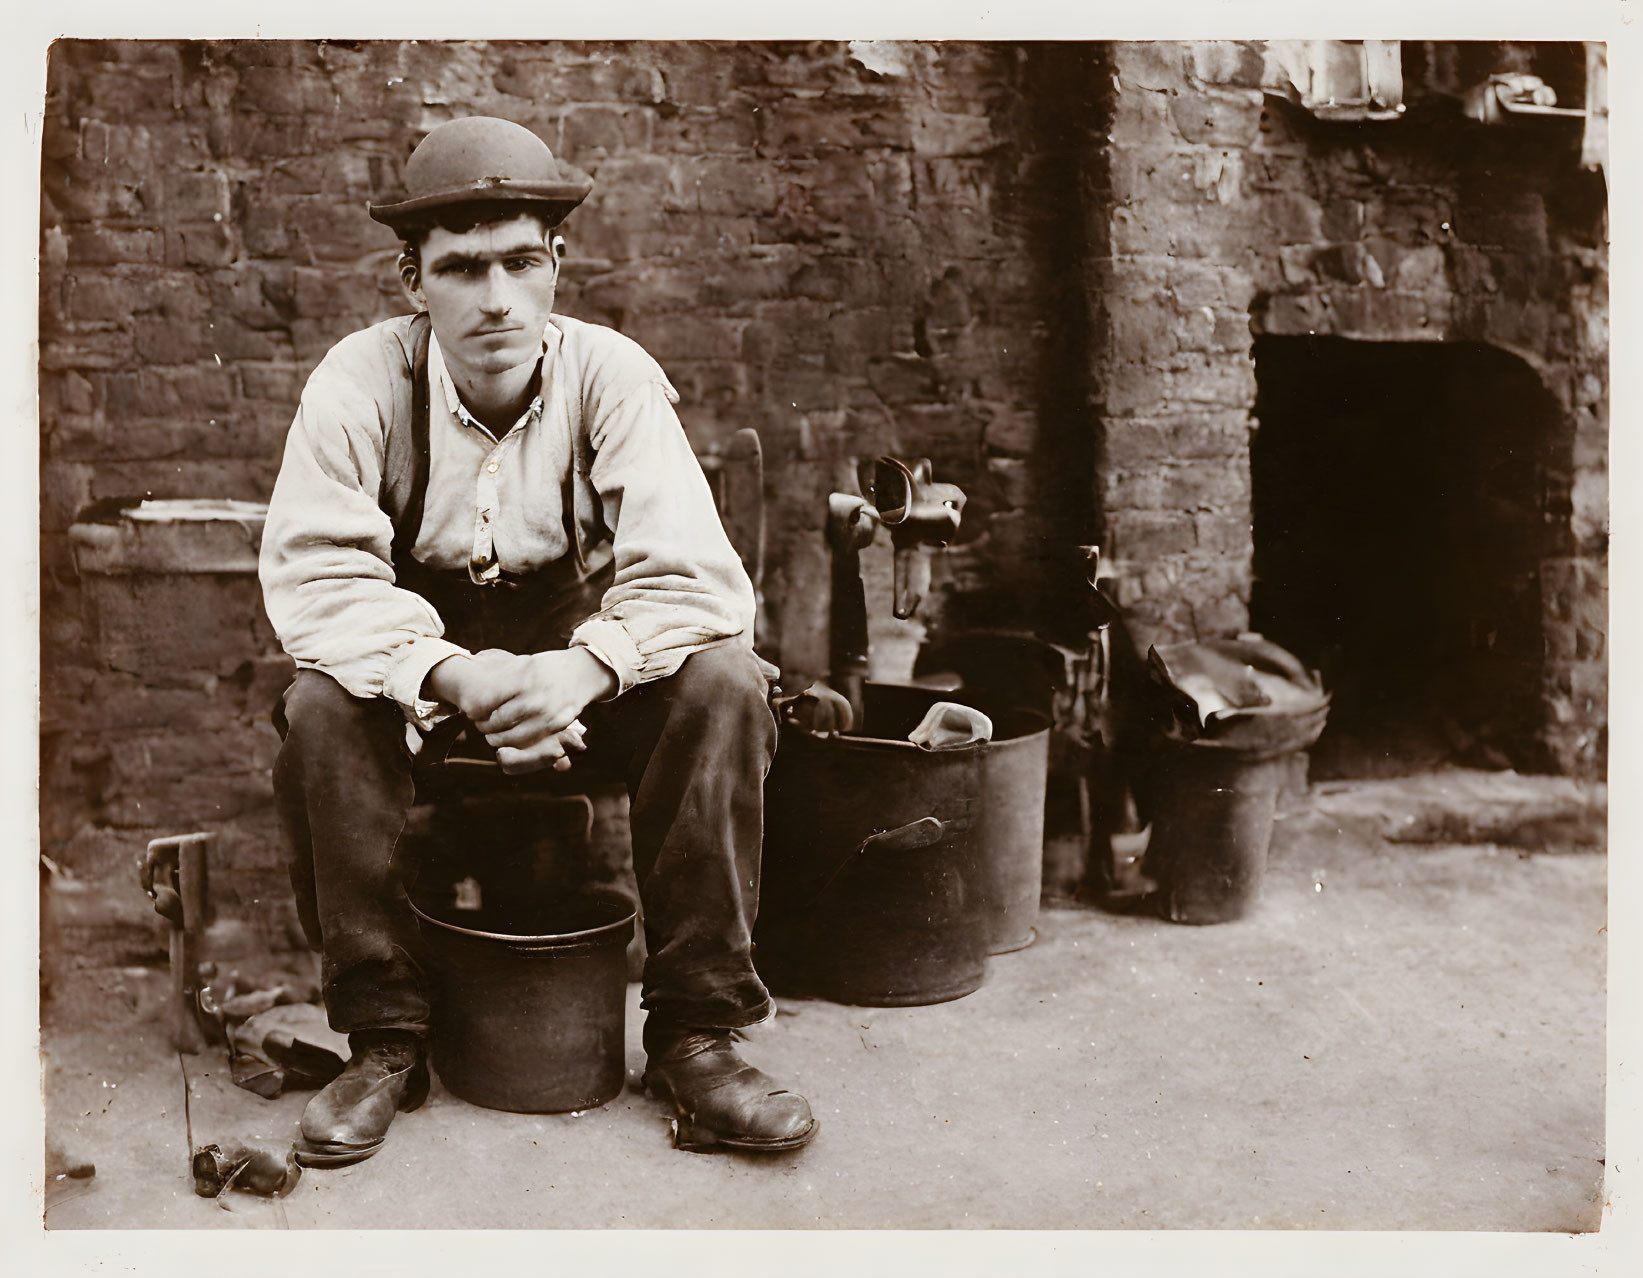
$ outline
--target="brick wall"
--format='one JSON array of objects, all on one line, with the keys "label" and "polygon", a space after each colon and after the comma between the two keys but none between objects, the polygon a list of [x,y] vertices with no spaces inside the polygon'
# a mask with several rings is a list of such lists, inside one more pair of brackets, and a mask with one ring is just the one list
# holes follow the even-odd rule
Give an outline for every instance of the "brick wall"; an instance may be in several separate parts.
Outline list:
[{"label": "brick wall", "polygon": [[131,496],[266,498],[301,381],[335,339],[406,308],[393,273],[396,242],[366,215],[365,202],[394,194],[403,159],[427,128],[460,114],[495,113],[524,123],[597,180],[593,196],[570,220],[562,311],[626,331],[659,358],[684,397],[679,413],[699,450],[751,424],[766,445],[769,538],[761,646],[797,682],[826,666],[823,523],[825,493],[850,481],[853,457],[885,451],[933,458],[936,476],[969,491],[962,546],[940,570],[931,618],[1058,627],[1073,543],[1089,539],[1088,407],[1057,402],[1068,343],[1080,335],[1042,301],[1065,274],[1067,124],[1036,82],[1046,59],[1067,76],[1068,53],[1054,46],[551,44],[61,42],[53,50],[46,117],[41,288],[44,584],[45,847],[75,873],[121,876],[149,834],[214,822],[236,846],[230,895],[281,897],[266,784],[274,737],[265,709],[284,672],[263,628],[199,665],[166,664],[164,641],[143,669],[110,669],[102,659],[141,591],[77,579],[65,530],[94,503]]},{"label": "brick wall", "polygon": [[[364,205],[395,193],[403,159],[427,128],[460,114],[495,113],[524,123],[597,179],[593,197],[571,218],[562,310],[627,331],[658,357],[682,393],[681,418],[701,451],[752,424],[766,445],[769,534],[761,646],[798,685],[826,668],[823,503],[861,454],[925,455],[971,495],[960,545],[939,563],[928,619],[939,626],[1003,625],[1077,634],[1081,602],[1076,544],[1102,542],[1139,641],[1232,633],[1247,625],[1253,570],[1250,457],[1254,333],[1487,342],[1522,358],[1564,409],[1543,454],[1547,742],[1559,767],[1601,768],[1605,688],[1607,301],[1601,181],[1572,162],[1565,140],[1456,124],[1322,125],[1271,98],[1271,52],[1258,44],[563,44],[63,42],[53,48],[44,135],[40,324],[44,595],[43,810],[46,849],[76,874],[115,879],[149,835],[207,823],[235,844],[228,893],[242,903],[283,900],[266,779],[275,739],[265,710],[285,674],[245,580],[198,581],[198,600],[171,606],[184,626],[220,607],[240,619],[220,648],[168,663],[178,628],[132,659],[110,662],[111,641],[144,624],[159,584],[79,580],[66,531],[89,507],[139,495],[265,499],[303,377],[342,334],[407,308],[392,272],[396,245]],[[1465,81],[1468,55],[1427,51],[1427,79]]]},{"label": "brick wall", "polygon": [[1537,442],[1538,491],[1520,494],[1541,509],[1539,591],[1542,599],[1544,743],[1557,768],[1600,776],[1606,760],[1607,369],[1608,365],[1606,228],[1601,178],[1577,167],[1578,126],[1566,120],[1533,120],[1506,127],[1424,125],[1416,118],[1349,140],[1294,111],[1276,109],[1252,151],[1253,178],[1271,235],[1255,247],[1256,330],[1276,334],[1327,334],[1367,340],[1481,342],[1511,353],[1531,369],[1558,407],[1557,419]]},{"label": "brick wall", "polygon": [[1263,110],[1260,55],[1230,45],[1159,43],[1112,45],[1106,95],[1109,131],[1104,173],[1107,198],[1092,203],[1092,293],[1103,313],[1092,352],[1101,413],[1097,490],[1106,546],[1112,556],[1120,597],[1143,652],[1150,642],[1232,634],[1246,627],[1250,585],[1249,410],[1256,396],[1248,311],[1253,289],[1246,247],[1262,237],[1262,211],[1246,187],[1244,154],[1257,137]]},{"label": "brick wall", "polygon": [[1269,51],[1258,42],[1111,45],[1107,100],[1110,148],[1091,160],[1110,198],[1091,203],[1092,291],[1102,312],[1092,350],[1102,412],[1097,487],[1105,535],[1131,621],[1142,641],[1227,635],[1246,625],[1252,566],[1249,447],[1255,376],[1250,334],[1329,335],[1369,341],[1485,342],[1523,359],[1562,408],[1561,419],[1540,443],[1541,591],[1543,600],[1545,745],[1555,767],[1598,775],[1606,758],[1607,330],[1606,226],[1602,178],[1579,167],[1579,124],[1544,119],[1484,128],[1435,103],[1433,85],[1501,68],[1540,69],[1553,80],[1578,49],[1430,46],[1412,60],[1408,116],[1395,121],[1327,125],[1261,91],[1274,80]]}]

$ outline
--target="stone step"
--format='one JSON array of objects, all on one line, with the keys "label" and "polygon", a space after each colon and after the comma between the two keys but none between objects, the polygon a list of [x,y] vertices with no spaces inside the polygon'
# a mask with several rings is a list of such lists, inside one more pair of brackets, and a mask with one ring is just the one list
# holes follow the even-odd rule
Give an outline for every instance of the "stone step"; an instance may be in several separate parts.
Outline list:
[{"label": "stone step", "polygon": [[1347,830],[1393,844],[1490,844],[1539,850],[1603,850],[1607,843],[1607,785],[1561,776],[1530,775],[1455,768],[1400,778],[1319,782],[1293,801],[1289,819]]}]

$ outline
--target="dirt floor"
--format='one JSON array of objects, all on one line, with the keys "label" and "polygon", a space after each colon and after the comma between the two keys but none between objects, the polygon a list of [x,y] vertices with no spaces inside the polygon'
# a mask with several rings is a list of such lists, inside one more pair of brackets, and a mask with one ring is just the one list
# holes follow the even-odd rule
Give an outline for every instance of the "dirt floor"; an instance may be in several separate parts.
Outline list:
[{"label": "dirt floor", "polygon": [[[1591,1231],[1600,1225],[1605,1194],[1605,862],[1591,794],[1508,775],[1498,780],[1456,777],[1446,819],[1442,784],[1319,787],[1280,818],[1260,905],[1243,922],[1198,928],[1080,908],[1044,909],[1032,947],[992,959],[984,987],[955,1003],[892,1010],[784,1000],[775,1022],[755,1030],[745,1055],[809,1098],[823,1126],[808,1150],[773,1157],[692,1155],[672,1150],[663,1107],[632,1088],[602,1109],[528,1117],[476,1108],[436,1087],[427,1106],[396,1121],[384,1152],[351,1170],[309,1170],[285,1199],[197,1198],[188,1173],[182,1077],[162,1026],[140,1009],[45,1028],[48,1137],[70,1160],[94,1163],[96,1175],[49,1182],[45,1218],[49,1230],[306,1228],[1292,1230]],[[292,1140],[307,1093],[266,1101],[229,1083],[225,1059],[207,1054],[190,1063],[195,1142],[250,1135]],[[1540,847],[1456,839],[1479,834],[1469,817],[1522,800]],[[626,1060],[633,1081],[642,1067],[636,989],[630,989]],[[1438,842],[1392,841],[1421,823]]]}]

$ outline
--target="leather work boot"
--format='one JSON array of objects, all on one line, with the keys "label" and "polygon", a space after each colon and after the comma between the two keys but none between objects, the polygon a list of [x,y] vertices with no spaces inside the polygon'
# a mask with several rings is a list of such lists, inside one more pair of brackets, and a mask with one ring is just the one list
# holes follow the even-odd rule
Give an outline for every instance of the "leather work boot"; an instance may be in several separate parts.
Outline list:
[{"label": "leather work boot", "polygon": [[716,1029],[652,1031],[648,1023],[644,1034],[648,1065],[640,1085],[671,1104],[676,1114],[673,1126],[675,1148],[704,1153],[719,1149],[765,1152],[792,1150],[810,1143],[819,1128],[805,1097],[780,1087],[774,1079],[743,1061],[734,1047],[732,1030]]},{"label": "leather work boot", "polygon": [[344,1071],[309,1101],[301,1121],[302,1140],[296,1144],[297,1162],[308,1167],[344,1166],[368,1158],[382,1146],[395,1113],[417,1109],[427,1097],[430,1081],[422,1040],[409,1032],[385,1032],[377,1037],[354,1036],[357,1045]]}]

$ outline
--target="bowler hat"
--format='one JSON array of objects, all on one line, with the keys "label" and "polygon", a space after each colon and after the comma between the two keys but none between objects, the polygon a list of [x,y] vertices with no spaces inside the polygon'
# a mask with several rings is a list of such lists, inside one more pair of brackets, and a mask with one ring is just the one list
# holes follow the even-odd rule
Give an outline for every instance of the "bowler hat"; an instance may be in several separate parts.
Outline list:
[{"label": "bowler hat", "polygon": [[555,225],[588,196],[593,180],[575,167],[555,159],[547,145],[529,128],[495,117],[467,117],[436,126],[417,146],[405,165],[406,199],[397,203],[369,205],[370,217],[400,232],[431,223],[436,213],[451,206],[474,202],[519,204],[523,213],[527,208],[539,211]]}]

